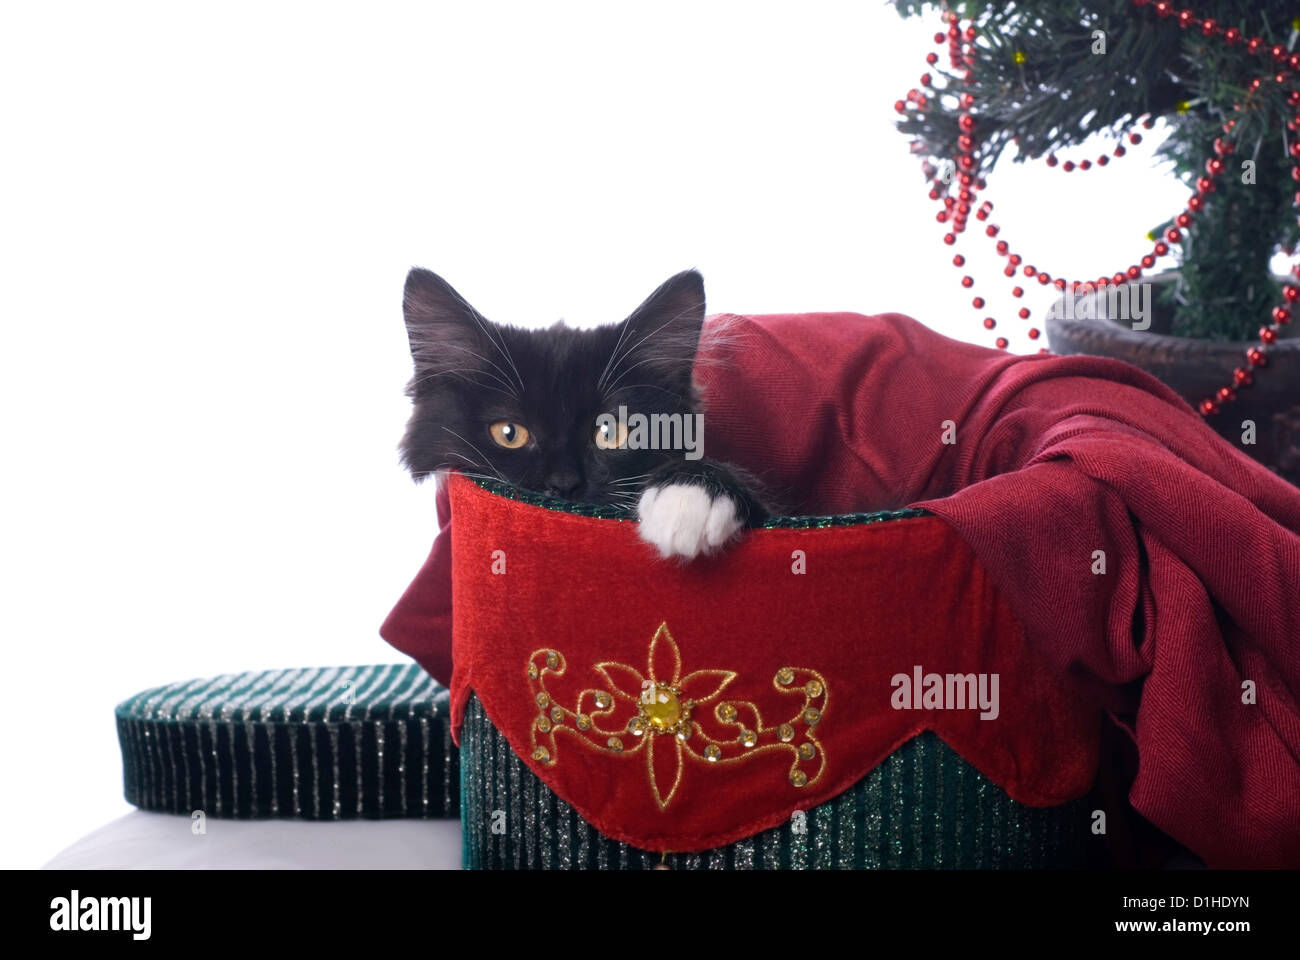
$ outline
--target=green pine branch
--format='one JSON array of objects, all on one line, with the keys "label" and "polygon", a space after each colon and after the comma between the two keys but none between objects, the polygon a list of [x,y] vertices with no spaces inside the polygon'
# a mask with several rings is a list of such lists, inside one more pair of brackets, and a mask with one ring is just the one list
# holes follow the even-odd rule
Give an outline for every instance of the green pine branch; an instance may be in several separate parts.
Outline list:
[{"label": "green pine branch", "polygon": [[[987,175],[1014,141],[1017,163],[1077,145],[1099,132],[1117,136],[1146,114],[1166,121],[1172,132],[1158,154],[1189,187],[1205,174],[1204,163],[1230,119],[1237,149],[1180,248],[1179,281],[1164,294],[1176,306],[1175,333],[1224,339],[1253,339],[1280,294],[1268,263],[1275,251],[1300,246],[1294,194],[1300,187],[1292,178],[1288,149],[1298,134],[1286,126],[1299,112],[1286,97],[1300,86],[1294,74],[1283,85],[1272,81],[1272,60],[1249,54],[1244,39],[1255,35],[1296,51],[1300,6],[1295,0],[1204,0],[1193,5],[1196,14],[1242,30],[1243,42],[1232,47],[1156,14],[1150,4],[1139,9],[1129,0],[1024,0],[1012,3],[961,1],[947,5],[959,13],[963,28],[973,18],[978,32],[971,84],[948,66],[947,45],[933,47],[941,61],[930,72],[940,78],[925,112],[909,111],[897,125],[926,155],[944,162],[957,154],[959,106],[955,95],[968,90],[976,99],[979,173]],[[943,5],[923,0],[894,0],[900,15],[924,15],[940,29]],[[1243,182],[1243,161],[1254,162],[1254,183]],[[1262,74],[1269,78],[1257,92],[1248,91],[1249,81]],[[1104,37],[1105,53],[1096,52],[1096,30]]]}]

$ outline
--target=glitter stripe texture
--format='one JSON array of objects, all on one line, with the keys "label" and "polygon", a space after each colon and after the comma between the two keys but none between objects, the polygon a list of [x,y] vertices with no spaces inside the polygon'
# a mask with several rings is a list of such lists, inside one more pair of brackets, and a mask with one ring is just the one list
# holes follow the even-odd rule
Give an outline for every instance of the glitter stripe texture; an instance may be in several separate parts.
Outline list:
[{"label": "glitter stripe texture", "polygon": [[1086,866],[1090,836],[1087,797],[1056,807],[1033,808],[1017,803],[930,732],[915,737],[845,793],[786,824],[722,848],[696,853],[655,853],[604,837],[563,802],[520,761],[484,712],[476,696],[469,697],[461,738],[463,862],[468,869],[651,869],[661,864],[672,869],[864,869],[881,868],[1030,869]]},{"label": "glitter stripe texture", "polygon": [[459,816],[459,754],[452,744],[448,723],[449,694],[416,664],[379,665],[250,672],[189,681],[143,691],[115,707],[115,713],[123,760],[125,798],[140,809],[189,815],[200,809],[208,816],[243,819],[273,817],[308,819],[447,818]]}]

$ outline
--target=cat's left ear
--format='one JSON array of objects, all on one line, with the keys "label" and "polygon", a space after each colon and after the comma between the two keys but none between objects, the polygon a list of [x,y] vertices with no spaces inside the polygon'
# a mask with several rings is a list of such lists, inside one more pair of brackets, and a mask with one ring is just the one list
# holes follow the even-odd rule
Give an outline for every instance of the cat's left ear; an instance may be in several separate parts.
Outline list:
[{"label": "cat's left ear", "polygon": [[479,370],[488,365],[485,356],[489,349],[488,321],[439,275],[423,268],[413,268],[408,274],[404,288],[403,311],[416,373],[410,388],[436,383],[438,374],[456,371],[463,372]]},{"label": "cat's left ear", "polygon": [[703,278],[697,270],[692,269],[677,274],[660,285],[623,323],[629,328],[623,338],[627,352],[639,354],[641,362],[667,376],[684,375],[688,380],[697,349],[706,307]]}]

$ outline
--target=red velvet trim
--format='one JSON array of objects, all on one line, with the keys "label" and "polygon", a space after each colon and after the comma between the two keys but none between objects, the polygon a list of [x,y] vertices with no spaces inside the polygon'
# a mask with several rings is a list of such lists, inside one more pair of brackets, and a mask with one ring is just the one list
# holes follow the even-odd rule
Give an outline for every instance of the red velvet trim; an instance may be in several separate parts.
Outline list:
[{"label": "red velvet trim", "polygon": [[[1026,641],[1024,630],[961,538],[935,516],[825,529],[752,531],[733,551],[685,566],[660,561],[628,522],[580,517],[508,500],[457,476],[451,479],[453,630],[453,725],[458,729],[470,690],[530,769],[603,834],[651,850],[691,851],[727,844],[786,821],[796,809],[808,810],[852,786],[905,741],[929,728],[1019,802],[1034,806],[1056,805],[1086,793],[1096,772],[1099,711],[1068,692]],[[727,729],[709,715],[719,700],[753,701],[769,728],[797,713],[803,699],[776,692],[772,680],[782,666],[810,668],[825,677],[827,699],[815,730],[826,766],[819,777],[800,789],[789,782],[792,754],[775,746],[731,763],[709,763],[684,752],[680,785],[664,810],[654,799],[644,753],[618,756],[598,751],[569,730],[554,735],[552,764],[533,759],[530,733],[539,714],[526,668],[539,650],[557,650],[565,660],[565,675],[546,677],[556,704],[574,709],[582,689],[607,689],[595,663],[618,660],[647,675],[650,641],[665,622],[681,653],[682,673],[713,669],[737,674],[721,695],[694,713],[715,737]],[[999,716],[981,720],[978,710],[895,710],[891,678],[918,665],[927,673],[999,674]],[[806,574],[792,573],[794,550],[806,552]],[[672,759],[656,752],[664,783],[671,780]],[[493,573],[495,551],[504,551],[505,573]],[[656,746],[672,743],[670,735],[649,733]],[[657,679],[667,681],[661,647]]]}]

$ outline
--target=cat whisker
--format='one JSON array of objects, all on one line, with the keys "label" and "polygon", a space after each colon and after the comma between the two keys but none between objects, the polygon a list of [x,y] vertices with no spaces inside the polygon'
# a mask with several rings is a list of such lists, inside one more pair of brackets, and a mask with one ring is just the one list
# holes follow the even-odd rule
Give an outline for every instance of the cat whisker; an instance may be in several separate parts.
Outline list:
[{"label": "cat whisker", "polygon": [[642,383],[630,384],[621,388],[622,390],[629,391],[639,388],[644,388],[658,391],[680,401],[683,399],[680,394],[676,392],[656,384]]},{"label": "cat whisker", "polygon": [[606,378],[610,371],[611,366],[619,355],[620,348],[626,338],[629,327],[625,322],[620,330],[618,338],[603,370],[597,381],[597,390],[603,389]]},{"label": "cat whisker", "polygon": [[[509,395],[518,399],[518,394],[509,380],[509,375],[501,366],[482,354],[466,346],[440,340],[427,341],[415,336],[412,340],[412,349],[424,362],[432,364],[433,359],[427,355],[426,348],[432,345],[444,350],[453,350],[468,355],[472,358],[490,366],[497,371],[498,376],[486,370],[473,371],[493,378],[505,388]],[[468,378],[468,371],[456,369],[436,371],[434,375],[445,374],[453,374]]]},{"label": "cat whisker", "polygon": [[431,381],[443,377],[449,377],[472,385],[480,389],[492,391],[518,400],[517,394],[511,389],[505,389],[480,382],[471,375],[463,371],[442,371],[428,374],[422,377],[414,378],[408,386],[408,391],[413,394],[418,393],[420,388]]},{"label": "cat whisker", "polygon": [[[626,357],[665,328],[679,320],[694,308],[689,307],[674,316],[666,320],[635,343],[623,350],[619,356],[619,364]],[[694,351],[688,361],[694,359]],[[601,381],[604,382],[606,378],[602,375]],[[692,345],[694,348],[698,346],[698,342]],[[616,363],[614,369],[618,370],[618,364]]]},{"label": "cat whisker", "polygon": [[606,389],[606,392],[612,392],[617,386],[620,380],[637,367],[651,362],[662,361],[675,361],[684,364],[688,364],[694,361],[694,356],[688,357],[658,355],[643,358],[625,369],[619,375]]},{"label": "cat whisker", "polygon": [[484,333],[490,342],[502,356],[513,371],[515,382],[521,392],[525,389],[517,368],[501,334],[494,326],[483,317],[457,292],[456,297],[464,307],[467,314],[471,317]]},{"label": "cat whisker", "polygon": [[501,481],[508,484],[509,482],[500,471],[482,451],[474,444],[459,434],[444,425],[442,429],[456,437],[466,444],[477,453],[483,460],[483,465],[494,472]]},{"label": "cat whisker", "polygon": [[[493,481],[497,481],[500,478],[483,473],[470,471],[458,466],[447,466],[439,469],[455,470],[465,476]],[[446,456],[456,457],[464,461],[470,467],[478,468],[482,466],[472,459],[465,456],[454,451],[449,451]]]},{"label": "cat whisker", "polygon": [[464,470],[458,467],[447,469],[453,469],[459,474],[466,477],[476,479],[486,480],[494,483],[499,482],[497,478],[490,475],[481,473]]}]

